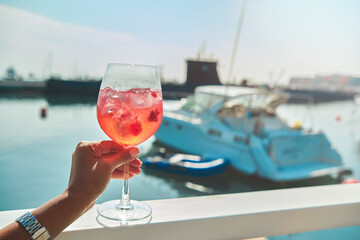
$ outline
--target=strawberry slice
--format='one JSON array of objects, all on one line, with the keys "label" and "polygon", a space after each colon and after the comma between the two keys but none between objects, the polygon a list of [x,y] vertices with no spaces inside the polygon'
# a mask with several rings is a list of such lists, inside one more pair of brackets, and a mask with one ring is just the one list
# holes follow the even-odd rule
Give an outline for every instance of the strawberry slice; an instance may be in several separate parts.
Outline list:
[{"label": "strawberry slice", "polygon": [[129,126],[129,130],[131,134],[135,136],[139,135],[142,131],[142,127],[140,122],[138,121],[137,121],[133,123]]},{"label": "strawberry slice", "polygon": [[156,116],[159,114],[157,114],[153,111],[152,110],[148,117],[148,121],[151,122],[157,122],[158,121],[158,117]]}]

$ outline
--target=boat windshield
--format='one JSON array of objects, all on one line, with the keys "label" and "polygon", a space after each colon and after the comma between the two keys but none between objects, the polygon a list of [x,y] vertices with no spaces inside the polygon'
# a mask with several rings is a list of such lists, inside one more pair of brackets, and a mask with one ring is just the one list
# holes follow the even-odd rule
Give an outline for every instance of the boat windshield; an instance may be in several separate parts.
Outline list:
[{"label": "boat windshield", "polygon": [[229,108],[230,107],[237,106],[241,106],[248,110],[261,111],[263,110],[269,113],[274,113],[276,108],[277,107],[282,103],[287,101],[286,97],[279,94],[269,93],[261,93],[257,94],[243,95],[231,98],[224,103],[223,107]]},{"label": "boat windshield", "polygon": [[205,110],[211,108],[217,104],[221,101],[225,102],[221,108],[235,108],[250,111],[264,111],[271,114],[275,113],[276,107],[283,103],[287,101],[287,96],[283,94],[270,92],[266,91],[258,91],[257,93],[243,94],[236,96],[231,96],[215,94],[203,92],[199,92],[196,94],[187,98],[185,103],[181,108],[185,110],[197,113],[201,113]]},{"label": "boat windshield", "polygon": [[186,102],[185,103],[182,107],[184,110],[196,113],[201,113],[207,109],[211,108],[221,101],[223,101],[227,99],[227,97],[222,95],[218,95],[204,92],[198,92],[194,95],[192,95],[186,98]]},{"label": "boat windshield", "polygon": [[196,103],[195,98],[194,96],[188,96],[185,101],[185,102],[182,107],[182,109],[188,111],[196,113],[202,113],[205,109],[203,107]]}]

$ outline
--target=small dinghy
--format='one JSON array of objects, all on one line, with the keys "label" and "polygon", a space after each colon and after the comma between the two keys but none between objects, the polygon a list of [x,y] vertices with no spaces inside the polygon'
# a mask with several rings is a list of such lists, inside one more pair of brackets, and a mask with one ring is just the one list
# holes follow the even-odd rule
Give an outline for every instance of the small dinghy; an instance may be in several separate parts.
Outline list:
[{"label": "small dinghy", "polygon": [[174,154],[167,157],[163,155],[160,156],[148,157],[144,159],[143,164],[144,165],[151,168],[163,170],[169,172],[189,175],[194,176],[208,176],[218,174],[224,171],[226,167],[226,163],[225,159],[221,158],[211,159],[204,159],[197,155],[178,154]]}]

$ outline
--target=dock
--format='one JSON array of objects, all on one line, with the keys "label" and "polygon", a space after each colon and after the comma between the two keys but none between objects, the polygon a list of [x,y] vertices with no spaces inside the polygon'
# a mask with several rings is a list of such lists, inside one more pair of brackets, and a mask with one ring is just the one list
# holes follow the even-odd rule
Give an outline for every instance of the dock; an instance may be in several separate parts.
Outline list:
[{"label": "dock", "polygon": [[44,81],[0,81],[0,93],[5,92],[24,92],[41,93],[45,91],[46,86],[46,82]]}]

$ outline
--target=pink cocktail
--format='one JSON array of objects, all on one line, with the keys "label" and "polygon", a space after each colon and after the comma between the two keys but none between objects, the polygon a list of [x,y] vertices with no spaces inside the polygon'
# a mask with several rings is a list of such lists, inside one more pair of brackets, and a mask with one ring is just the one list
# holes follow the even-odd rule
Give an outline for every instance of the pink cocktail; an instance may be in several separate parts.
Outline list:
[{"label": "pink cocktail", "polygon": [[[152,136],[160,126],[163,114],[161,85],[157,66],[127,64],[113,63],[109,63],[101,84],[97,104],[97,118],[100,126],[107,136],[117,143],[124,146],[135,146],[143,142]],[[129,165],[124,165],[124,180],[122,193],[120,201],[116,200],[108,201],[100,205],[98,209],[99,216],[106,219],[121,221],[127,225],[131,223],[141,223],[143,220],[148,221],[152,211],[151,207],[145,203],[133,200],[130,200],[128,178],[129,180]]]},{"label": "pink cocktail", "polygon": [[162,94],[161,90],[156,90],[152,91],[148,88],[137,88],[126,91],[117,91],[107,87],[100,90],[98,99],[97,112],[98,121],[103,131],[112,139],[119,144],[133,146],[140,144],[146,140],[154,134],[161,124],[163,111],[162,98]]}]

